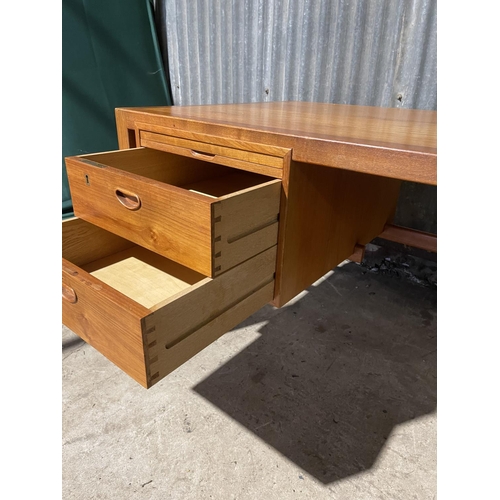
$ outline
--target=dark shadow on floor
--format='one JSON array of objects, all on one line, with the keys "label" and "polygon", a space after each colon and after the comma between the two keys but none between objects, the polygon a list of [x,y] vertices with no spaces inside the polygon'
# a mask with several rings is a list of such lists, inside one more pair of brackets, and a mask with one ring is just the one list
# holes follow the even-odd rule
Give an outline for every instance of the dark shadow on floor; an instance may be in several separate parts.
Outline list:
[{"label": "dark shadow on floor", "polygon": [[72,338],[63,339],[62,346],[62,350],[64,351],[73,348],[73,347],[78,346],[85,344],[85,340],[75,336]]},{"label": "dark shadow on floor", "polygon": [[195,391],[247,428],[315,478],[326,484],[371,468],[390,433],[396,425],[434,411],[436,406],[436,290],[389,276],[375,275],[352,262],[334,270],[334,274],[318,285],[310,288],[307,294],[295,303],[279,310],[267,306],[246,321],[247,326],[260,321],[269,321],[260,331],[261,337],[195,387]]}]

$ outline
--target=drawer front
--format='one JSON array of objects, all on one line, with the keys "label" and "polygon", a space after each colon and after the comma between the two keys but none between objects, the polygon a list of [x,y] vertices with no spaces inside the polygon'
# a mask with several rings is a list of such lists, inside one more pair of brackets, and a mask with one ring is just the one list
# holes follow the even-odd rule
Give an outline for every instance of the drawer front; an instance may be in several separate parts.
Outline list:
[{"label": "drawer front", "polygon": [[62,273],[62,322],[75,333],[142,385],[147,385],[148,378],[144,347],[142,322],[142,318],[149,313],[147,309],[121,295],[113,289],[63,258]]},{"label": "drawer front", "polygon": [[283,169],[290,163],[291,149],[248,142],[234,139],[230,139],[182,130],[156,126],[152,124],[143,124],[137,123],[138,144],[141,146],[170,152],[188,157],[250,171],[278,178],[283,177]]},{"label": "drawer front", "polygon": [[[270,248],[214,279],[208,278],[136,245],[131,245],[125,240],[81,219],[63,221],[63,323],[143,386],[149,388],[190,358],[273,299],[276,258],[276,246]],[[87,257],[86,246],[91,249]]]},{"label": "drawer front", "polygon": [[129,150],[67,158],[66,163],[75,215],[192,269],[212,278],[277,243],[278,219],[281,185],[280,181],[258,175],[192,160],[155,150],[140,148]]}]

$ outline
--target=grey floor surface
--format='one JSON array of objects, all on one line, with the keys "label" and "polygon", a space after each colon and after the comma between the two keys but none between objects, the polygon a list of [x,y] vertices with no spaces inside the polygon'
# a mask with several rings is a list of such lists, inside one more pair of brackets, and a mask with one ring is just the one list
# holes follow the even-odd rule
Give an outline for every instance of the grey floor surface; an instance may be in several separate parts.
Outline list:
[{"label": "grey floor surface", "polygon": [[435,499],[436,488],[436,289],[349,263],[335,269],[284,308],[265,307],[147,391],[63,326],[63,499],[74,499],[198,499],[285,500],[294,498],[351,500]]}]

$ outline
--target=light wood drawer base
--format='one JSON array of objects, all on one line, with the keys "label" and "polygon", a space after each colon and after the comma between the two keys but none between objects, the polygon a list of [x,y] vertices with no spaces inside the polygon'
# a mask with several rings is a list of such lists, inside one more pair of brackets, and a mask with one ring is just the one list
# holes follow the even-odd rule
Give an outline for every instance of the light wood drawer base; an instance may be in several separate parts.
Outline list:
[{"label": "light wood drawer base", "polygon": [[147,389],[212,342],[273,299],[276,258],[276,245],[262,252],[214,279],[204,276],[80,219],[63,221],[63,323]]}]

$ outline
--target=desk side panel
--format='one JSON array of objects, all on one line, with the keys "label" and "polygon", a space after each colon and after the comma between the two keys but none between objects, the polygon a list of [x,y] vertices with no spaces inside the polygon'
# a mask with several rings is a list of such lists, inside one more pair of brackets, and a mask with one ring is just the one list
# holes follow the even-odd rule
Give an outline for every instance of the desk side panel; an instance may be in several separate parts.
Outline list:
[{"label": "desk side panel", "polygon": [[283,182],[284,190],[284,202],[282,206],[277,273],[277,284],[274,304],[279,307],[286,303],[321,277],[353,254],[356,244],[365,245],[381,233],[385,225],[392,220],[396,209],[401,181],[393,179],[344,170],[296,162],[291,162],[288,181]]}]

